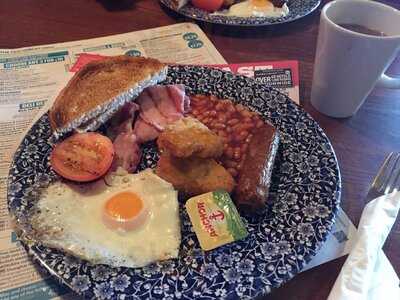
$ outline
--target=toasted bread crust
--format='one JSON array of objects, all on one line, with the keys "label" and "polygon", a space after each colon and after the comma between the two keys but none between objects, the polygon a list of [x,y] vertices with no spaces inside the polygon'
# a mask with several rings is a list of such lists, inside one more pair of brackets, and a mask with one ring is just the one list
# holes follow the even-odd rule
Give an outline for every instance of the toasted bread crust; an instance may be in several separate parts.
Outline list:
[{"label": "toasted bread crust", "polygon": [[145,80],[157,75],[168,67],[156,59],[140,57],[131,57],[122,55],[104,59],[104,60],[92,62],[86,65],[74,75],[67,85],[60,93],[57,97],[49,113],[49,117],[51,126],[54,131],[64,127],[76,119],[100,105],[106,103],[120,94],[136,86]]}]

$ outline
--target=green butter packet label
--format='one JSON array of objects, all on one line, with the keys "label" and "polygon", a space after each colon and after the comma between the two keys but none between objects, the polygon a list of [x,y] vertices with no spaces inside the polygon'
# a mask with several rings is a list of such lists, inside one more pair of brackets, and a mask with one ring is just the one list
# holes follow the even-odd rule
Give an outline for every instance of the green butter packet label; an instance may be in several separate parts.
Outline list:
[{"label": "green butter packet label", "polygon": [[235,241],[243,239],[248,235],[246,228],[237,210],[228,193],[222,190],[218,190],[191,198],[186,202],[186,208],[195,231],[201,246],[205,250],[210,250]]}]

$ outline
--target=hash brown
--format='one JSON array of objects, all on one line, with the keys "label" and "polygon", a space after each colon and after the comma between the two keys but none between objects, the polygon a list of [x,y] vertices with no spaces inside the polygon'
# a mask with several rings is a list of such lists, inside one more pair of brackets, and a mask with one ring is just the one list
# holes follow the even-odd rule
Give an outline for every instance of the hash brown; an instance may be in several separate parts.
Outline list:
[{"label": "hash brown", "polygon": [[214,159],[192,158],[185,159],[173,157],[167,153],[163,153],[160,157],[156,170],[156,174],[173,185],[177,190],[182,191],[185,195],[192,196],[197,195],[216,190],[221,189],[231,193],[235,185],[235,181],[229,172],[223,167],[217,163]]},{"label": "hash brown", "polygon": [[167,127],[159,136],[157,142],[159,149],[169,153],[176,157],[183,158],[193,157],[206,158],[216,158],[222,155],[223,151],[223,140],[206,126],[196,119],[191,117],[185,117]]}]

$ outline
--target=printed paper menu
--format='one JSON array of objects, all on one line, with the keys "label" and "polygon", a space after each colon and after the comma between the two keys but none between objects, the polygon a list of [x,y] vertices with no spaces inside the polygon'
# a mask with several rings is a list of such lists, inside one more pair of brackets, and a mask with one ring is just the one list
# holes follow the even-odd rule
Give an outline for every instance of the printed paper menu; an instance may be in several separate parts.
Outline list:
[{"label": "printed paper menu", "polygon": [[288,61],[276,61],[266,62],[268,61],[236,64],[220,65],[212,65],[215,67],[241,75],[253,78],[255,79],[257,83],[276,89],[288,96],[292,100],[298,104],[300,104],[299,97],[299,75],[298,62],[292,60]]}]

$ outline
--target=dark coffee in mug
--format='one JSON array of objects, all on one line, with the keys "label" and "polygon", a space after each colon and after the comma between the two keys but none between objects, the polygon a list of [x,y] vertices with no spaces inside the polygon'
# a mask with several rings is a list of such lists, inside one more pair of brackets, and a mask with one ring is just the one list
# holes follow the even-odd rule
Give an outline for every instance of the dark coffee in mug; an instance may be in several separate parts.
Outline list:
[{"label": "dark coffee in mug", "polygon": [[386,34],[382,32],[368,28],[364,26],[356,24],[337,24],[340,26],[351,31],[364,34],[378,36],[386,36]]}]

